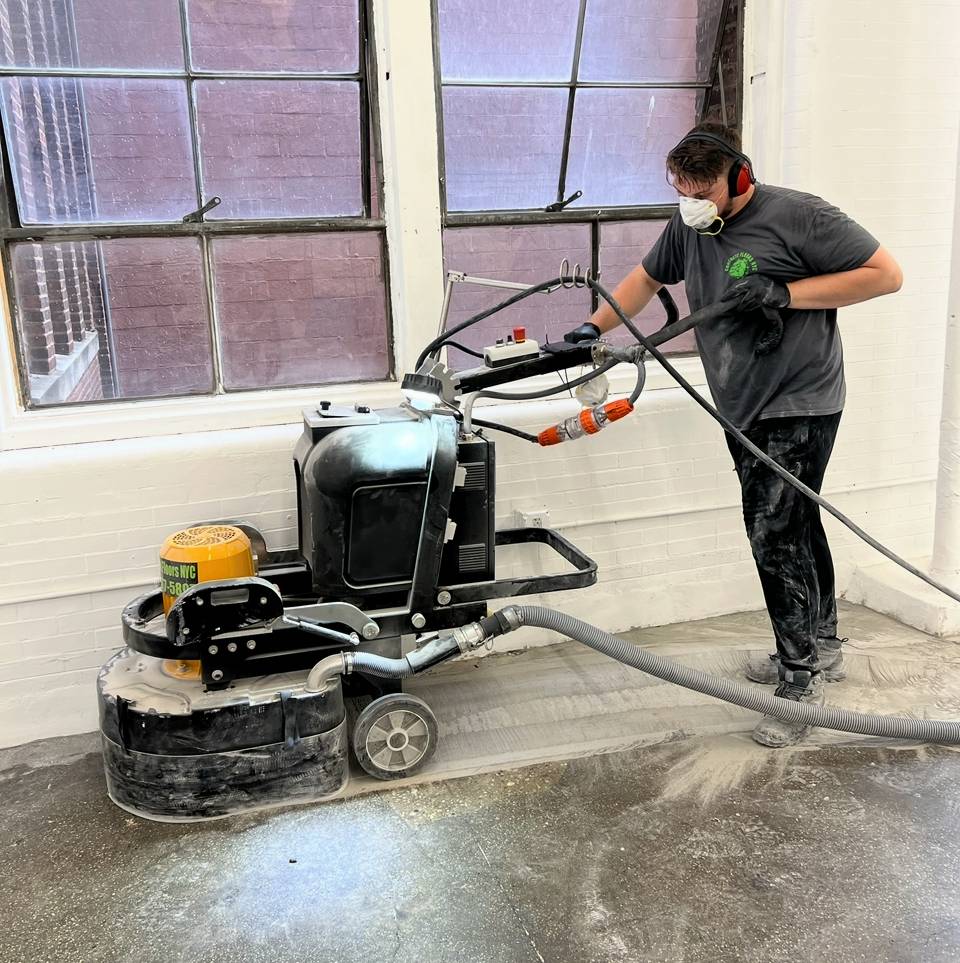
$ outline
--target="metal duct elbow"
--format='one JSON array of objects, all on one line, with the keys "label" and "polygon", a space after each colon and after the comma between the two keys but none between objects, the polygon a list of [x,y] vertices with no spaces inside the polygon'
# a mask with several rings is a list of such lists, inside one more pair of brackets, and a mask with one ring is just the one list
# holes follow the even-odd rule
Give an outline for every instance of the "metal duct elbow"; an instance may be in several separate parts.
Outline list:
[{"label": "metal duct elbow", "polygon": [[307,692],[318,692],[323,690],[333,678],[349,672],[345,657],[346,653],[338,653],[323,659],[313,667],[308,675],[305,687]]}]

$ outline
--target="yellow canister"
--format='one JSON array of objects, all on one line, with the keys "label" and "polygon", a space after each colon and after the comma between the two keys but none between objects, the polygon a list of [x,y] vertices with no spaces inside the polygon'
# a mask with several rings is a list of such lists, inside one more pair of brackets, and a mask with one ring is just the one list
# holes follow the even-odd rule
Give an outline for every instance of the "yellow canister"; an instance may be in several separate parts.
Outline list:
[{"label": "yellow canister", "polygon": [[[256,572],[250,540],[242,530],[234,526],[222,525],[204,525],[178,531],[165,540],[160,550],[161,584],[164,615],[168,614],[176,599],[194,585],[207,581],[254,576]],[[164,670],[176,678],[199,678],[200,662],[187,662],[165,659]]]},{"label": "yellow canister", "polygon": [[253,576],[255,569],[250,540],[242,530],[234,526],[218,525],[204,525],[181,530],[170,536],[163,543],[160,553],[161,573],[164,613],[168,613],[177,597],[196,584],[207,581]]}]

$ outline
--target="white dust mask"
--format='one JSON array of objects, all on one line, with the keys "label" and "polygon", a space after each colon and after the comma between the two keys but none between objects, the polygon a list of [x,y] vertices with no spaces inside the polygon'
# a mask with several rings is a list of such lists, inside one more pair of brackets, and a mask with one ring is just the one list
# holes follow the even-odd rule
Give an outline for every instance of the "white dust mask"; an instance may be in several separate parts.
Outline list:
[{"label": "white dust mask", "polygon": [[[717,234],[723,228],[723,221],[720,217],[717,206],[712,200],[680,196],[679,201],[679,208],[681,217],[685,225],[703,234]],[[706,230],[719,220],[721,226],[715,231]]]}]

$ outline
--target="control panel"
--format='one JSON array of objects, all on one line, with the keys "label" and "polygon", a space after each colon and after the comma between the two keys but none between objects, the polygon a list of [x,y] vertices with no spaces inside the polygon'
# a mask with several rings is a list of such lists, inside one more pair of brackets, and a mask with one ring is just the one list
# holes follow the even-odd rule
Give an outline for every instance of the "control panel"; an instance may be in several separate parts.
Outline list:
[{"label": "control panel", "polygon": [[527,338],[523,327],[515,327],[512,332],[504,338],[497,339],[496,345],[484,347],[483,352],[484,362],[487,367],[494,368],[515,363],[524,359],[538,356],[540,350],[538,342]]}]

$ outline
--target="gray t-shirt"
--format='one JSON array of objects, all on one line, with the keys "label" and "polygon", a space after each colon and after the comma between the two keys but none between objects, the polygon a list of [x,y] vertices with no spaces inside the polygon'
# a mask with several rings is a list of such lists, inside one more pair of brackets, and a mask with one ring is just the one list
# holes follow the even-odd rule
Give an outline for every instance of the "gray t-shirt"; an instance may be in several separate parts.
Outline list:
[{"label": "gray t-shirt", "polygon": [[[705,236],[684,225],[677,211],[642,263],[649,276],[665,285],[683,281],[692,311],[719,300],[727,288],[749,273],[761,273],[783,282],[851,270],[862,266],[880,247],[876,239],[839,210],[817,196],[758,183],[751,201],[714,236]],[[780,346],[764,357],[757,357],[753,350],[764,329],[764,319],[748,313],[694,329],[709,388],[720,412],[743,430],[758,420],[779,417],[832,414],[842,410],[845,399],[842,349],[835,310],[785,310],[784,335]]]}]

